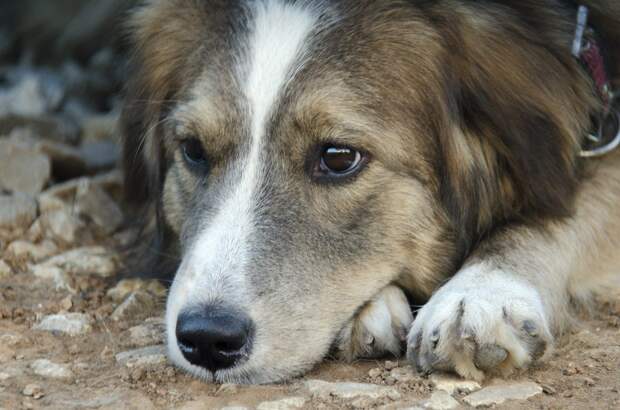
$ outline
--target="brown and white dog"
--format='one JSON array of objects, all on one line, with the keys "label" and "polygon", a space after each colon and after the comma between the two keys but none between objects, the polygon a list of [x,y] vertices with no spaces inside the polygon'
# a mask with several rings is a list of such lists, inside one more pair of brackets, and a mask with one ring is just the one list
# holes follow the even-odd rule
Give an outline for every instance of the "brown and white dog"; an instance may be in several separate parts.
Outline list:
[{"label": "brown and white dog", "polygon": [[[420,371],[446,370],[479,380],[489,373],[521,370],[547,355],[556,336],[569,322],[571,301],[583,299],[599,278],[620,266],[620,159],[613,153],[602,159],[580,159],[580,149],[602,104],[590,75],[570,53],[575,34],[577,7],[569,2],[557,0],[148,0],[130,19],[135,50],[123,121],[127,195],[134,204],[150,204],[160,253],[179,257],[165,312],[169,355],[176,365],[206,380],[258,383],[279,381],[305,372],[331,352],[348,359],[404,352]],[[605,42],[613,75],[620,75],[620,1],[589,1],[591,20]],[[412,301],[428,302],[413,317]]]}]

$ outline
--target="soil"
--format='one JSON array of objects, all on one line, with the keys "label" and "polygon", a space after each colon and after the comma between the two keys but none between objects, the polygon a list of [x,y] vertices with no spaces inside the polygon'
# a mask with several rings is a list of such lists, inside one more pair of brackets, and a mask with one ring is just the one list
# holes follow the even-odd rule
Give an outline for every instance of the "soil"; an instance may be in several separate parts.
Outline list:
[{"label": "soil", "polygon": [[[144,410],[151,408],[220,408],[233,405],[253,407],[264,401],[305,394],[302,381],[309,379],[382,383],[394,382],[369,377],[368,372],[375,368],[384,369],[385,361],[362,361],[352,364],[325,362],[304,377],[284,384],[261,386],[220,386],[196,380],[166,363],[130,368],[116,362],[115,355],[132,348],[127,329],[143,323],[146,316],[161,316],[163,312],[163,299],[153,308],[127,320],[115,321],[109,318],[116,305],[105,293],[115,282],[92,277],[83,280],[74,295],[65,290],[53,290],[48,280],[36,279],[30,274],[18,273],[0,280],[0,408],[10,409],[33,408],[65,409],[72,408],[123,408]],[[562,409],[575,408],[620,409],[620,285],[601,297],[594,312],[582,319],[572,333],[564,336],[549,363],[520,375],[516,379],[534,381],[543,387],[544,392],[526,401],[509,401],[498,408],[531,409]],[[80,336],[68,336],[32,329],[44,315],[67,311],[86,313],[94,319],[92,331]],[[402,395],[402,404],[415,403],[429,397],[433,389],[429,380],[416,376],[411,380],[393,385]],[[71,381],[46,378],[33,373],[30,364],[36,359],[47,359],[55,363],[65,364],[75,374]],[[334,400],[313,399],[305,403],[305,408],[348,408],[351,404]],[[34,396],[25,396],[25,387],[36,383]]]}]

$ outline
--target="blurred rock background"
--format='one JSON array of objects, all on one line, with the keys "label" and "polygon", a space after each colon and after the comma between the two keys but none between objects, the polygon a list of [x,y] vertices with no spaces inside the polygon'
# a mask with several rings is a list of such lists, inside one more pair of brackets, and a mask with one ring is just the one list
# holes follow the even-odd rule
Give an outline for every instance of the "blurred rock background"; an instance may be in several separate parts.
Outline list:
[{"label": "blurred rock background", "polygon": [[41,241],[46,241],[47,250],[54,246],[70,247],[76,243],[89,242],[95,234],[112,235],[122,226],[123,218],[119,205],[120,175],[116,169],[119,155],[117,121],[120,108],[120,97],[125,71],[123,17],[136,2],[129,0],[94,1],[90,0],[0,0],[0,252],[17,239],[27,240],[34,246]]}]

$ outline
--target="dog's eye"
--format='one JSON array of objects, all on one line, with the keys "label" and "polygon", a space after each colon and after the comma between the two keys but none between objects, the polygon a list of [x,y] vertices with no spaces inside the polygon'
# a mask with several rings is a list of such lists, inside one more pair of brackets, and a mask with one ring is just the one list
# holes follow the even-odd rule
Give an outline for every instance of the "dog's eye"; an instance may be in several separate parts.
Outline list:
[{"label": "dog's eye", "polygon": [[207,157],[204,149],[201,142],[195,138],[190,138],[181,142],[181,148],[183,156],[185,160],[189,165],[205,167],[207,164]]},{"label": "dog's eye", "polygon": [[365,162],[366,157],[364,153],[352,148],[344,146],[329,145],[322,148],[319,160],[318,165],[315,169],[315,177],[324,178],[335,178],[351,176],[361,169]]}]

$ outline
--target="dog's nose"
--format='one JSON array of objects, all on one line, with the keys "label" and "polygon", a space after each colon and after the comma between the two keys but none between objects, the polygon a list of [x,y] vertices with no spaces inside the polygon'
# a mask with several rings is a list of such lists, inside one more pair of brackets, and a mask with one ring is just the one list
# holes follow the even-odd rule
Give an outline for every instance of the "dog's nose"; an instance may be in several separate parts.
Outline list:
[{"label": "dog's nose", "polygon": [[231,367],[250,354],[251,331],[253,327],[251,319],[242,313],[219,306],[207,306],[198,311],[194,310],[183,312],[178,316],[176,328],[177,343],[184,357],[192,364],[214,371]]}]

